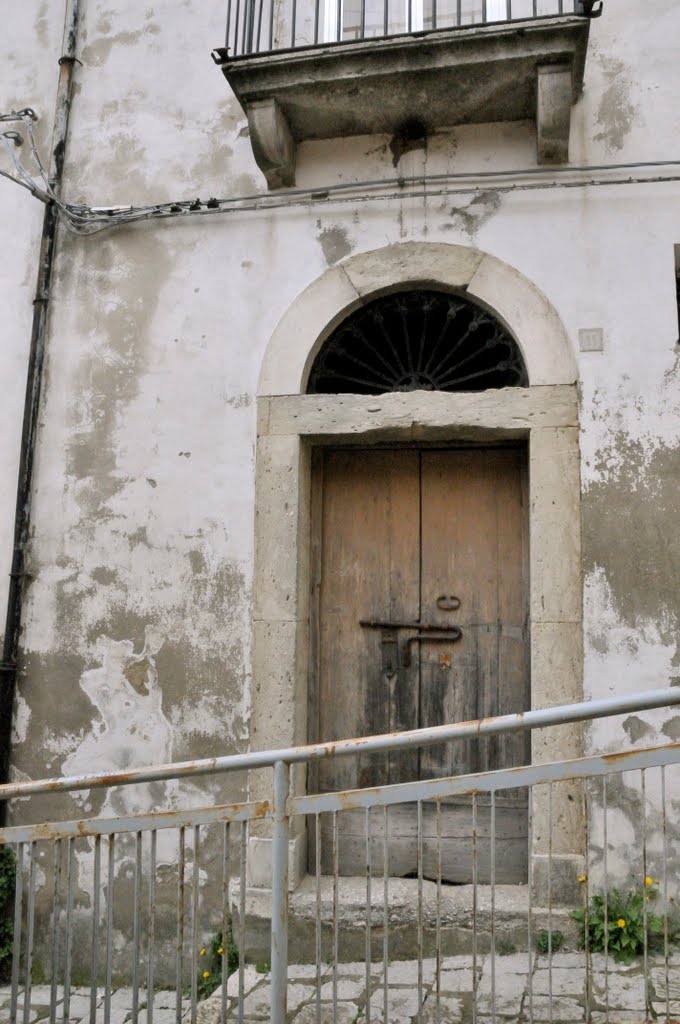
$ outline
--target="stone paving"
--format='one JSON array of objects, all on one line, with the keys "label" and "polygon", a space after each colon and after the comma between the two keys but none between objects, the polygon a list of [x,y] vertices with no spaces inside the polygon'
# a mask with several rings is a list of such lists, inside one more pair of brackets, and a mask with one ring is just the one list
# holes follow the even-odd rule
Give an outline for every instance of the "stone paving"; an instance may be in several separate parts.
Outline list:
[{"label": "stone paving", "polygon": [[[593,1024],[636,1024],[654,1020],[659,1024],[680,1024],[680,954],[673,954],[669,960],[668,1013],[666,1003],[666,974],[662,956],[649,960],[648,1006],[642,961],[626,966],[618,964],[599,955],[592,955],[590,979],[591,991],[589,1019],[586,1013],[586,973],[584,953],[554,953],[551,970],[547,956],[534,955],[530,986],[527,954],[477,958],[476,1012],[473,1016],[474,988],[471,958],[463,955],[443,958],[437,999],[434,959],[423,960],[422,1001],[418,1000],[418,963],[411,961],[389,962],[387,973],[387,1014],[384,1010],[384,980],[382,964],[372,965],[370,985],[367,989],[365,963],[339,964],[337,971],[337,1012],[333,1013],[333,968],[322,966],[319,991],[321,1024],[448,1024],[492,1024],[493,1020],[546,1024],[575,1024],[589,1020]],[[313,965],[289,967],[288,1024],[317,1024],[316,969]],[[270,980],[247,967],[245,974],[244,1020],[247,1024],[269,1020]],[[198,1024],[219,1024],[221,1011],[221,994],[219,990],[199,1007]],[[236,1009],[237,976],[231,977],[228,984],[230,1013]]]},{"label": "stone paving", "polygon": [[[373,964],[367,988],[365,963],[339,964],[335,980],[336,1010],[334,1015],[334,983],[332,967],[324,964],[320,972],[318,1014],[316,969],[312,964],[289,967],[288,1024],[374,1024],[473,1024],[513,1021],[540,1024],[638,1024],[654,1020],[659,1024],[680,1024],[680,953],[670,956],[668,975],[668,1013],[666,1002],[666,973],[662,957],[650,958],[647,992],[641,960],[629,966],[617,964],[599,955],[592,956],[590,1014],[586,1015],[586,974],[584,954],[566,952],[553,955],[551,971],[547,956],[535,955],[530,985],[527,954],[479,957],[475,980],[470,957],[456,956],[443,958],[437,996],[435,960],[424,959],[421,998],[418,989],[418,964],[413,961],[389,962],[387,972],[387,1010],[385,1014],[385,981],[382,963]],[[253,1024],[270,1020],[270,977],[247,965],[244,974],[243,1022]],[[111,1024],[125,1024],[132,1019],[132,990],[119,988],[111,996]],[[176,1021],[175,992],[165,991],[155,993],[153,1024],[172,1024]],[[49,985],[32,988],[27,1024],[49,1019]],[[88,1023],[90,1018],[90,989],[77,988],[71,991],[70,1024]],[[220,989],[197,1007],[197,1024],[220,1024],[222,1000]],[[227,985],[228,1020],[238,1020],[238,975],[231,975]],[[10,991],[0,987],[0,1024],[10,1022]],[[139,996],[138,1024],[147,1024],[146,994],[142,989]],[[96,1024],[104,1023],[103,990],[97,1002]],[[190,1003],[184,998],[181,1013],[185,1022],[191,1018]],[[23,997],[19,997],[19,1021],[23,1021]],[[476,979],[476,1015],[472,1012]]]},{"label": "stone paving", "polygon": [[[51,990],[49,985],[35,985],[31,989],[27,1024],[34,1024],[39,1021],[50,1021],[50,998]],[[89,1024],[91,999],[90,988],[71,988],[68,1024]],[[176,1024],[176,994],[174,990],[164,990],[155,992],[153,1019],[154,1024]],[[111,992],[110,1024],[124,1024],[132,1019],[132,988],[121,988]],[[10,1024],[11,989],[5,986],[0,988],[0,1024]],[[147,1024],[146,992],[140,989],[139,996],[138,1024]],[[104,989],[97,993],[95,1024],[104,1024]],[[64,1021],[63,989],[57,989],[57,1022]],[[18,1024],[24,1024],[24,1001],[22,990],[19,994],[17,1020]],[[190,1017],[190,1001],[182,999],[182,1018]]]}]

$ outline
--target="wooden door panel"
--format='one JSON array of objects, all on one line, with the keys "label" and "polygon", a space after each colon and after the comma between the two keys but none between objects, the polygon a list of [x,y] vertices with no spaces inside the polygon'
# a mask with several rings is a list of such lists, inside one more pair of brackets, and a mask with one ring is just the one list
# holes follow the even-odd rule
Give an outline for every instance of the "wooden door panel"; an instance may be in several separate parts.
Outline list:
[{"label": "wooden door panel", "polygon": [[[479,450],[422,452],[422,551],[421,602],[423,619],[460,625],[462,639],[449,647],[423,645],[421,651],[420,725],[427,726],[524,710],[530,707],[526,627],[526,556],[523,525],[522,453],[514,450],[480,451]],[[528,750],[526,737],[495,737],[485,740],[433,748],[421,754],[421,773],[427,776],[457,774],[463,771],[483,771],[525,762]],[[461,601],[460,609],[442,613],[437,610],[437,599],[444,595],[456,595]]]},{"label": "wooden door panel", "polygon": [[[360,620],[415,620],[419,612],[419,457],[417,452],[370,451],[360,452],[328,452],[324,460],[321,559],[319,687],[319,736],[326,740],[409,729],[417,716],[417,663],[393,676],[382,672],[381,631],[359,626]],[[319,767],[320,790],[384,784],[417,771],[417,757],[410,755],[377,756],[323,763]]]},{"label": "wooden door panel", "polygon": [[[313,703],[318,739],[329,740],[466,720],[523,710],[530,707],[525,462],[520,450],[464,450],[324,452],[320,507],[317,701]],[[491,770],[528,761],[529,737],[518,734],[437,746],[420,751],[320,763],[314,785],[324,791]],[[472,823],[470,799],[442,802],[438,827],[434,804],[423,804],[423,858],[425,877],[433,877],[438,856],[444,880],[461,883],[472,879]],[[526,792],[502,793],[496,805],[496,881],[526,881],[527,849]],[[457,643],[422,640],[412,645],[411,666],[385,671],[381,630],[360,627],[360,620],[417,622],[460,627],[463,635]],[[403,877],[417,872],[417,811],[414,805],[391,807],[388,817],[389,873]],[[337,839],[341,874],[363,874],[366,860],[366,822],[364,812],[343,812]],[[480,883],[490,881],[490,809],[481,802],[477,811],[477,878]],[[384,839],[381,811],[371,813],[370,855],[375,872],[382,871]],[[331,870],[333,841],[330,819],[323,817],[320,825],[322,870]],[[449,610],[437,606],[439,597],[458,596],[461,608]],[[398,633],[400,654],[411,631]]]},{"label": "wooden door panel", "polygon": [[[459,624],[463,637],[447,651],[441,648],[421,651],[421,725],[435,725],[442,721],[459,721],[525,710],[530,706],[527,631],[526,546],[522,454],[514,450],[422,453],[422,577],[421,604],[424,617],[432,614],[442,594],[459,596],[462,605],[445,620]],[[529,755],[528,737],[518,734],[431,748],[421,753],[421,777],[429,777],[489,770],[525,763]],[[495,880],[511,883],[527,880],[527,793],[522,790],[507,793],[496,809]],[[470,881],[472,868],[471,803],[442,809],[442,819],[458,819],[470,830],[469,836],[441,841],[442,876],[450,881]],[[477,877],[480,882],[490,881],[491,846],[483,831],[490,826],[490,809],[478,807]],[[437,842],[426,836],[423,853],[425,865],[433,863]],[[448,694],[440,696],[448,681]]]}]

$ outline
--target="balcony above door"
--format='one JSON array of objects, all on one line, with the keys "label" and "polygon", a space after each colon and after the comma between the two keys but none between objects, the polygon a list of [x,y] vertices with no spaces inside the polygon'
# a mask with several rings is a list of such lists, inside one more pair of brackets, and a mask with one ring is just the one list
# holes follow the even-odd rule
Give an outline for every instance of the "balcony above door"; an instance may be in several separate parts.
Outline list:
[{"label": "balcony above door", "polygon": [[294,184],[296,146],[301,141],[377,133],[393,134],[416,129],[424,134],[435,129],[469,123],[536,120],[538,164],[567,163],[571,109],[582,88],[590,22],[602,10],[599,0],[292,0],[229,0],[226,45],[212,52],[247,116],[254,155],[271,189]]}]

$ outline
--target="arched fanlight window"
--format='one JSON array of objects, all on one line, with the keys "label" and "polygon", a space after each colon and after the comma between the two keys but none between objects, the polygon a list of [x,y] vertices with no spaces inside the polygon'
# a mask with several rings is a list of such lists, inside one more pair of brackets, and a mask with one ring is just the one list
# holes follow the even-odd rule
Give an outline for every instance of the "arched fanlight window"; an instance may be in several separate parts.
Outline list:
[{"label": "arched fanlight window", "polygon": [[386,295],[363,306],[341,323],[323,345],[312,366],[307,391],[312,394],[378,394],[395,391],[432,390],[449,391],[471,391],[528,385],[527,371],[517,344],[507,330],[490,313],[461,296],[430,290],[416,290]]}]

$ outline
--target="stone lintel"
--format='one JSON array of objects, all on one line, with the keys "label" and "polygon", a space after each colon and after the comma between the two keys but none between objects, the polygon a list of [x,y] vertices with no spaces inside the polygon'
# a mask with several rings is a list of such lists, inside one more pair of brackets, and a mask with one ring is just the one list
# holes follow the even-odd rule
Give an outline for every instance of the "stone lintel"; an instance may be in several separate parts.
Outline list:
[{"label": "stone lintel", "polygon": [[270,436],[297,435],[314,439],[315,443],[342,443],[352,437],[360,437],[363,443],[377,432],[382,440],[437,440],[438,430],[449,440],[482,437],[497,432],[506,438],[510,436],[527,437],[531,429],[578,427],[578,414],[574,385],[550,385],[538,388],[508,388],[483,392],[457,393],[433,392],[391,393],[378,396],[344,395],[297,395],[260,398],[263,416],[258,433]]}]

